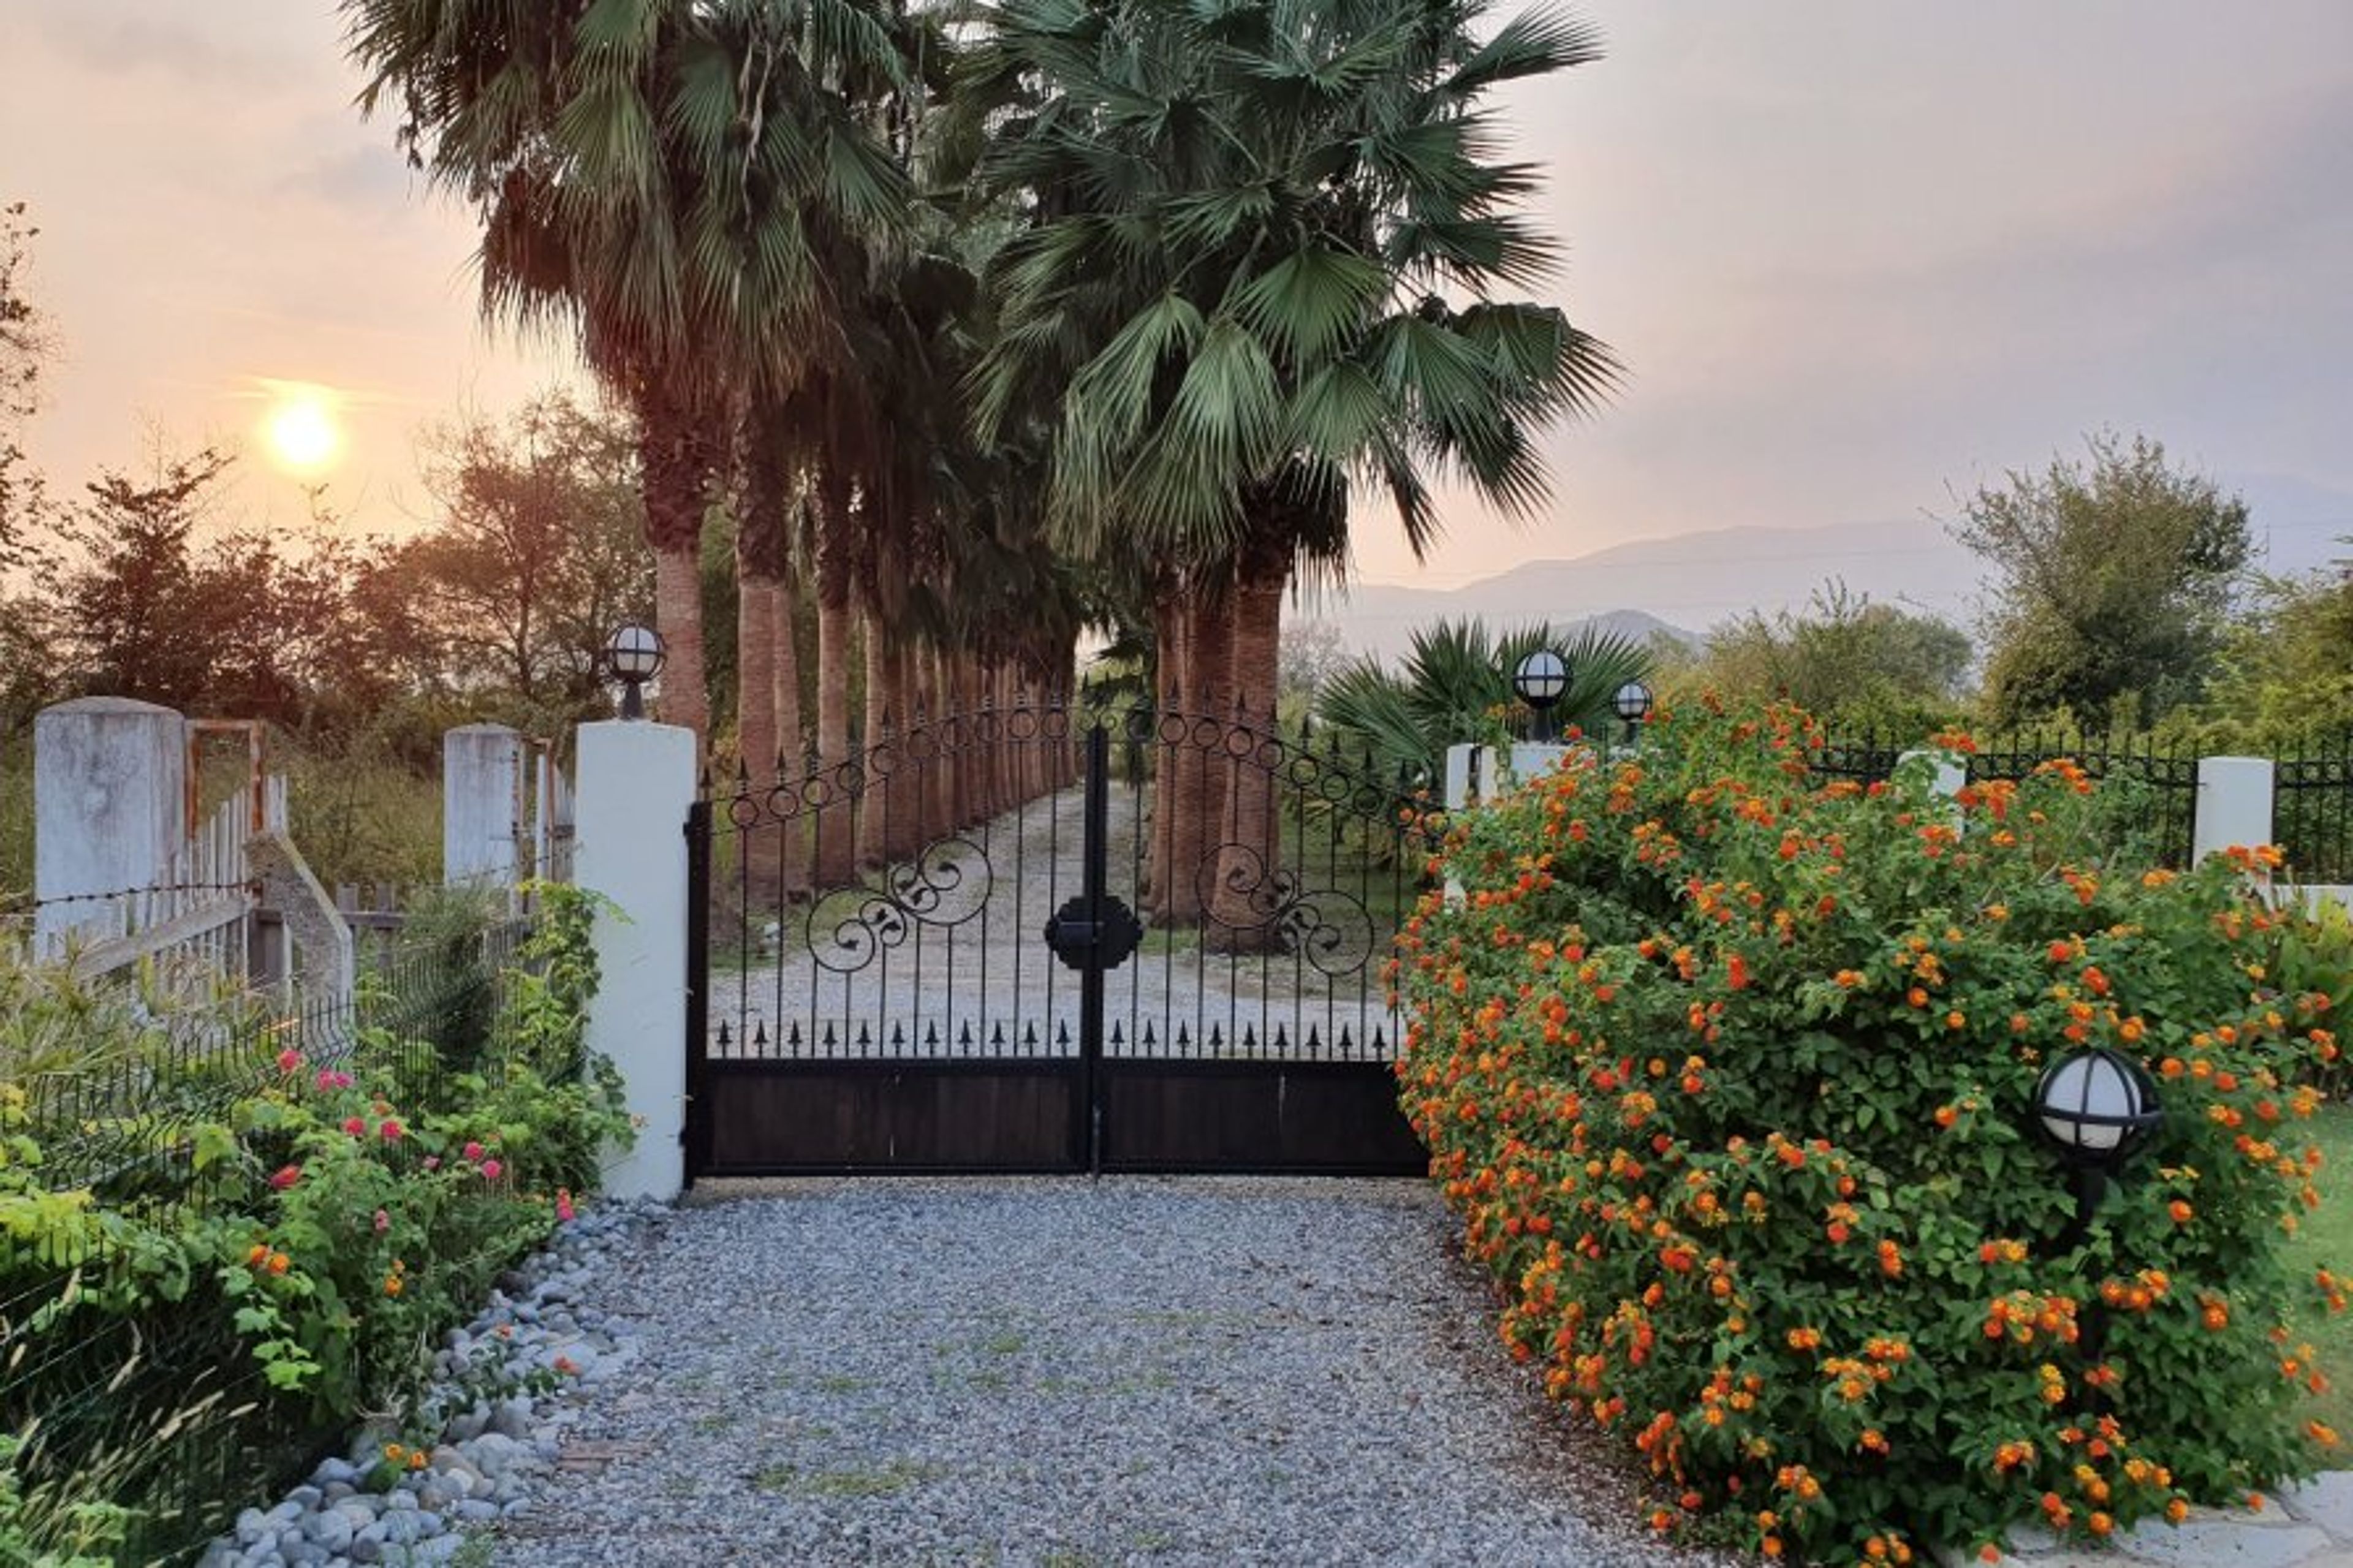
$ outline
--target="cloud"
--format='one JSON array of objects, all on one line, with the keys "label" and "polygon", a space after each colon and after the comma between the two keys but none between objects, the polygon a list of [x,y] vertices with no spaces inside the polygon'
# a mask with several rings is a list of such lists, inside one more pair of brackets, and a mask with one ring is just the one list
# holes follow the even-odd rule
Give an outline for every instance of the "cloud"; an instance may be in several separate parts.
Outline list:
[{"label": "cloud", "polygon": [[400,153],[386,145],[368,145],[343,150],[320,159],[285,177],[280,185],[282,192],[373,215],[393,213],[418,195],[417,181]]},{"label": "cloud", "polygon": [[210,26],[159,16],[155,7],[124,4],[121,0],[84,0],[84,4],[38,6],[34,24],[41,39],[69,64],[111,79],[143,70],[167,74],[196,87],[219,90],[248,90],[276,85],[285,78],[289,61],[249,32],[240,32],[227,9],[203,8]]}]

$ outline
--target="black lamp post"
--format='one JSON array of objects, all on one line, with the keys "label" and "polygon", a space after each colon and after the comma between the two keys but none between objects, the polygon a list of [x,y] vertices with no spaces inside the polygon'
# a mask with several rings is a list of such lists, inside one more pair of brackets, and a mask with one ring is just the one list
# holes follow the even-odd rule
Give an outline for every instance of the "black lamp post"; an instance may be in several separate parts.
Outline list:
[{"label": "black lamp post", "polygon": [[2107,1047],[2099,1047],[2072,1053],[2052,1063],[2042,1075],[2035,1091],[2035,1115],[2044,1138],[2072,1168],[2078,1214],[2062,1242],[2070,1247],[2080,1241],[2105,1191],[2106,1178],[2124,1164],[2162,1124],[2163,1113],[2153,1080],[2137,1061]]},{"label": "black lamp post", "polygon": [[603,661],[607,674],[623,683],[624,689],[619,707],[619,717],[626,721],[644,720],[643,687],[660,670],[666,658],[665,644],[658,632],[643,625],[625,624],[614,631],[604,651]]},{"label": "black lamp post", "polygon": [[1533,715],[1532,740],[1542,741],[1552,739],[1551,712],[1566,693],[1569,683],[1569,667],[1565,658],[1556,650],[1548,647],[1533,650],[1520,660],[1511,679],[1514,694],[1528,706]]},{"label": "black lamp post", "polygon": [[1613,710],[1624,724],[1624,743],[1630,747],[1634,743],[1638,727],[1652,709],[1653,698],[1650,687],[1639,680],[1630,680],[1620,687],[1612,698]]},{"label": "black lamp post", "polygon": [[[2034,1111],[2042,1134],[2071,1168],[2077,1213],[2057,1243],[2063,1252],[2081,1244],[2105,1191],[2106,1180],[2151,1138],[2164,1120],[2155,1083],[2137,1061],[2107,1047],[2076,1051],[2053,1061],[2036,1083]],[[2094,1364],[2103,1357],[2106,1322],[2103,1303],[2094,1299],[2081,1314],[2079,1349]]]}]

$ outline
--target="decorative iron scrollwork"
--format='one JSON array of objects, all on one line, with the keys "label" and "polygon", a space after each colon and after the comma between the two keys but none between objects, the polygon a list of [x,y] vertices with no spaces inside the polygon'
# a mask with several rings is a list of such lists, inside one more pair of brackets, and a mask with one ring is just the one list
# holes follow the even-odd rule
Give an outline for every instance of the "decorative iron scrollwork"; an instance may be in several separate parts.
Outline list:
[{"label": "decorative iron scrollwork", "polygon": [[1325,976],[1335,978],[1357,973],[1370,962],[1380,942],[1372,914],[1363,901],[1339,888],[1309,887],[1295,870],[1269,868],[1264,857],[1250,847],[1229,844],[1206,855],[1196,870],[1195,887],[1208,918],[1240,936],[1257,935],[1259,942],[1237,942],[1237,946],[1277,946],[1296,955]]},{"label": "decorative iron scrollwork", "polygon": [[835,973],[854,973],[871,964],[881,952],[902,944],[919,924],[943,928],[959,925],[985,912],[994,884],[994,874],[985,852],[965,837],[952,837],[934,841],[912,859],[885,868],[879,885],[861,885],[837,889],[818,900],[805,919],[809,952],[814,963]]}]

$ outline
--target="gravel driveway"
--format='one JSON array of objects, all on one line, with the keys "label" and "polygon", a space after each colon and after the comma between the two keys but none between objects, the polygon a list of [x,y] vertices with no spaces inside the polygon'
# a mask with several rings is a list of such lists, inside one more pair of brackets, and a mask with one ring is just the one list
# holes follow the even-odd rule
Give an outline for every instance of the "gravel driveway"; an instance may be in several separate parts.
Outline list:
[{"label": "gravel driveway", "polygon": [[597,1392],[532,1511],[501,1524],[493,1561],[512,1564],[1695,1564],[1716,1560],[1653,1544],[1637,1529],[1629,1495],[1499,1351],[1475,1278],[1446,1251],[1447,1216],[1421,1183],[1135,1179],[805,1181],[738,1185],[692,1202],[615,1271],[599,1303],[644,1325],[646,1353]]}]

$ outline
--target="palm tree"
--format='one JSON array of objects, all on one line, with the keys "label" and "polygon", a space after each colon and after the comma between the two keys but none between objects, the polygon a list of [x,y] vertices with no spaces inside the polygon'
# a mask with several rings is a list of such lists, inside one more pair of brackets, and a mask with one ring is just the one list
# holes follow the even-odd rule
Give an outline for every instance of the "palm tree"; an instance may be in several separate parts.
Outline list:
[{"label": "palm tree", "polygon": [[1631,639],[1590,623],[1572,637],[1541,622],[1494,634],[1476,617],[1443,621],[1414,630],[1400,669],[1394,674],[1372,658],[1360,659],[1336,675],[1318,696],[1315,716],[1342,754],[1357,756],[1382,779],[1399,779],[1413,788],[1437,788],[1448,746],[1474,739],[1490,727],[1493,714],[1516,703],[1511,676],[1525,655],[1546,647],[1564,654],[1570,680],[1553,713],[1558,722],[1602,734],[1616,721],[1609,703],[1620,686],[1646,678],[1652,663],[1648,650]]},{"label": "palm tree", "polygon": [[[1386,493],[1419,556],[1436,540],[1435,473],[1459,479],[1515,518],[1532,514],[1549,489],[1534,437],[1550,421],[1592,408],[1616,374],[1610,353],[1552,306],[1493,298],[1544,278],[1556,247],[1512,210],[1535,185],[1534,169],[1493,158],[1494,127],[1478,101],[1500,83],[1550,73],[1596,58],[1594,37],[1579,25],[1537,13],[1507,20],[1482,42],[1479,0],[1248,0],[1206,8],[1183,0],[1006,0],[971,69],[968,114],[995,118],[1000,133],[981,171],[987,191],[1023,193],[1036,221],[1008,246],[993,275],[1004,327],[976,377],[984,433],[1045,386],[1064,387],[1047,506],[1058,539],[1085,558],[1130,551],[1162,572],[1162,661],[1192,674],[1228,665],[1233,702],[1251,722],[1271,721],[1282,595],[1302,561],[1342,556],[1350,510],[1366,487]],[[1242,781],[1221,816],[1238,859],[1271,864],[1270,786]],[[1214,622],[1201,606],[1221,593],[1230,610]]]},{"label": "palm tree", "polygon": [[483,310],[494,320],[564,322],[574,330],[592,369],[638,416],[649,536],[657,556],[658,617],[672,647],[664,717],[708,731],[696,563],[701,528],[730,412],[750,392],[790,382],[828,321],[828,278],[816,263],[818,236],[887,230],[901,220],[906,186],[897,164],[841,102],[840,81],[900,69],[873,0],[608,0],[588,7],[514,5],[502,0],[343,0],[350,55],[366,74],[363,110],[397,104],[396,139],[433,183],[475,206],[485,225],[480,260]]}]

